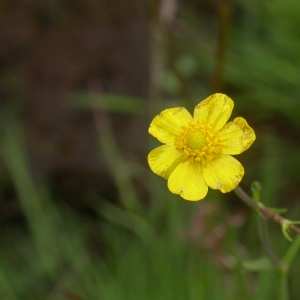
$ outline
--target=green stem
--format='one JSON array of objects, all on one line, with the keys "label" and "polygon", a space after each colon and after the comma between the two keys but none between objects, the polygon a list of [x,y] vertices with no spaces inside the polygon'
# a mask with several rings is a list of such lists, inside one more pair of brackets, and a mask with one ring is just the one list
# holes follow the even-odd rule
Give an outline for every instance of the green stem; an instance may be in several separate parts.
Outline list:
[{"label": "green stem", "polygon": [[279,275],[279,282],[278,299],[281,300],[287,300],[289,299],[288,288],[288,273],[289,267],[292,263],[296,256],[299,250],[300,246],[300,236],[297,236],[295,240],[291,245],[286,252],[286,253],[283,258],[283,261],[285,265],[285,269],[281,269]]},{"label": "green stem", "polygon": [[[93,111],[96,127],[99,134],[98,135],[99,148],[101,149],[103,155],[107,166],[115,180],[116,185],[120,196],[120,200],[124,208],[132,212],[143,213],[143,208],[139,200],[132,182],[132,175],[129,166],[123,158],[119,150],[114,134],[111,122],[107,114],[98,110],[94,109]],[[96,104],[94,105],[96,101],[92,93],[90,98],[92,103],[92,107],[96,107]],[[97,99],[101,102],[101,97]]]},{"label": "green stem", "polygon": [[258,205],[257,204],[243,189],[239,186],[237,186],[233,191],[241,200],[249,206],[254,209],[258,209]]},{"label": "green stem", "polygon": [[287,300],[289,299],[288,286],[288,269],[284,270],[279,270],[279,281],[278,290],[277,297],[278,295],[278,300]]},{"label": "green stem", "polygon": [[[279,259],[273,250],[270,243],[269,234],[267,229],[267,225],[265,217],[273,220],[281,224],[286,220],[282,217],[262,206],[251,198],[242,188],[238,186],[234,191],[237,196],[246,204],[259,212],[260,212],[260,234],[263,245],[268,255],[278,268],[279,276],[278,293],[277,291],[278,300],[289,300],[288,285],[288,275],[289,267],[298,253],[300,246],[300,235],[297,236],[295,241],[291,245],[284,256],[282,260]],[[289,228],[296,232],[298,234],[300,234],[300,229],[294,225],[292,223]]]},{"label": "green stem", "polygon": [[[275,213],[264,207],[260,205],[255,201],[239,186],[237,186],[233,191],[241,200],[249,206],[256,210],[266,217],[267,218],[271,219],[276,222],[280,224],[282,224],[286,219]],[[295,232],[300,235],[300,228],[294,225],[295,224],[290,224],[288,228],[292,230]]]},{"label": "green stem", "polygon": [[296,256],[299,250],[300,246],[300,236],[297,236],[293,243],[291,245],[288,249],[286,253],[283,258],[283,262],[288,266],[291,265],[292,262]]},{"label": "green stem", "polygon": [[284,269],[285,267],[284,263],[282,262],[275,252],[271,244],[268,227],[267,224],[267,219],[262,216],[259,216],[258,224],[259,226],[259,234],[262,245],[265,251],[273,263],[280,269]]},{"label": "green stem", "polygon": [[300,236],[297,236],[295,240],[288,249],[282,260],[286,268],[279,270],[279,277],[278,296],[278,300],[287,300],[289,299],[288,286],[288,275],[289,267],[292,263],[298,252],[300,247]]},{"label": "green stem", "polygon": [[[260,214],[259,217],[259,236],[263,247],[266,252],[273,263],[280,269],[284,269],[284,267],[285,267],[283,263],[276,254],[271,244],[270,239],[269,233],[267,225],[267,220],[264,215]],[[242,188],[238,186],[234,191],[238,197],[242,200],[248,205],[258,211],[260,211],[260,207],[251,197],[246,194]]]}]

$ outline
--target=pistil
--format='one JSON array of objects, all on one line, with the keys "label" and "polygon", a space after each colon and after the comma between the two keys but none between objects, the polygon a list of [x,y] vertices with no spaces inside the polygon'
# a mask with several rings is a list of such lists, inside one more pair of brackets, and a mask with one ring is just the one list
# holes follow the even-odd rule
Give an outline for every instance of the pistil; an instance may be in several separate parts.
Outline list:
[{"label": "pistil", "polygon": [[184,126],[182,128],[182,133],[177,136],[174,143],[176,149],[183,152],[182,161],[186,161],[189,159],[189,163],[193,163],[198,160],[205,168],[207,166],[207,162],[212,160],[216,158],[218,154],[222,152],[222,149],[220,145],[220,141],[217,137],[219,133],[218,131],[213,131],[211,125],[202,124],[198,122],[190,122],[188,127]]}]

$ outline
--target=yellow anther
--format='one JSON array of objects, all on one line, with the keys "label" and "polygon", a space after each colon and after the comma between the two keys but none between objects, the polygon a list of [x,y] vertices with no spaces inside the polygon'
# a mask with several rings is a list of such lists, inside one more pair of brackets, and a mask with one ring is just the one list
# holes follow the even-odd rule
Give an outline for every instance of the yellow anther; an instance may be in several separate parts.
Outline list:
[{"label": "yellow anther", "polygon": [[209,125],[199,123],[191,122],[186,126],[182,126],[181,128],[183,131],[175,138],[174,145],[177,150],[183,152],[182,161],[188,161],[192,164],[196,162],[200,162],[203,167],[206,167],[208,162],[216,158],[218,154],[222,152],[222,149],[219,145],[220,141],[217,137],[219,133],[218,131],[212,131],[212,127]]}]

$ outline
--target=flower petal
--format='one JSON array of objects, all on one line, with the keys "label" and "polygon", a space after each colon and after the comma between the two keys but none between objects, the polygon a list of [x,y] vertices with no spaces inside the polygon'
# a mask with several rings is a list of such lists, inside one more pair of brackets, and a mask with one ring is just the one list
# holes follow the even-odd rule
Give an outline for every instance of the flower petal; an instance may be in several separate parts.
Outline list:
[{"label": "flower petal", "polygon": [[148,162],[151,169],[154,173],[165,178],[166,179],[168,179],[170,175],[180,162],[181,156],[182,156],[182,152],[175,149],[176,148],[172,145],[165,145],[158,147],[151,151],[148,156]]},{"label": "flower petal", "polygon": [[176,136],[182,131],[181,126],[187,126],[189,122],[193,122],[193,119],[189,112],[185,108],[181,107],[177,107],[175,108],[167,109],[162,112],[154,118],[150,125],[149,129],[149,133],[158,139],[161,143],[173,143]]},{"label": "flower petal", "polygon": [[194,117],[195,121],[203,122],[212,126],[214,130],[218,130],[222,128],[228,120],[230,116],[234,106],[233,100],[226,95],[221,93],[217,93],[210,96],[198,104],[195,108],[194,113]]},{"label": "flower petal", "polygon": [[228,123],[220,130],[220,133],[218,137],[221,141],[222,153],[225,154],[239,154],[246,150],[251,146],[255,139],[255,135],[254,131],[247,123],[245,119],[239,117]]},{"label": "flower petal", "polygon": [[236,160],[236,159],[229,155],[224,155],[220,154],[219,157],[209,162],[206,167],[203,168],[203,174],[206,182],[209,187],[213,189],[220,189],[222,193],[228,192],[234,189],[238,185],[242,178],[244,174],[244,169],[240,162]]},{"label": "flower petal", "polygon": [[171,174],[168,181],[168,187],[171,192],[176,194],[180,194],[180,196],[186,200],[197,201],[203,199],[206,195],[208,191],[208,187],[204,180],[201,164],[198,162],[191,163],[188,161],[184,162],[181,162],[177,167]]}]

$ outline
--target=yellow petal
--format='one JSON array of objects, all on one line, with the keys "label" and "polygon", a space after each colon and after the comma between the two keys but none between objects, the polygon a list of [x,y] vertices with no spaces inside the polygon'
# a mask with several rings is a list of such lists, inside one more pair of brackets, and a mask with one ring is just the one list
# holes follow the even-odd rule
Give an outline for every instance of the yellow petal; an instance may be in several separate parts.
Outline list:
[{"label": "yellow petal", "polygon": [[228,192],[234,189],[238,185],[242,178],[244,174],[244,169],[240,162],[239,163],[236,159],[229,155],[224,155],[220,154],[219,157],[209,162],[206,167],[203,168],[203,174],[206,182],[209,187],[213,189],[220,189],[222,193]]},{"label": "yellow petal", "polygon": [[181,162],[171,174],[168,181],[168,187],[171,192],[176,194],[180,194],[180,196],[186,200],[195,201],[201,200],[207,195],[208,187],[204,180],[202,172],[201,165],[198,161],[191,164],[188,160],[185,162]]},{"label": "yellow petal", "polygon": [[163,143],[173,143],[176,136],[182,131],[181,126],[187,126],[189,122],[193,122],[193,119],[189,112],[185,108],[181,107],[166,109],[154,118],[150,125],[149,129],[149,133],[155,137]]},{"label": "yellow petal", "polygon": [[251,146],[255,139],[255,135],[254,131],[247,123],[245,119],[239,117],[228,123],[220,130],[218,137],[221,141],[222,153],[225,154],[239,154],[246,150]]},{"label": "yellow petal", "polygon": [[151,169],[154,173],[165,178],[166,179],[168,179],[173,170],[176,168],[180,161],[182,154],[182,152],[175,149],[176,148],[172,145],[165,145],[158,147],[151,151],[148,156],[148,162]]},{"label": "yellow petal", "polygon": [[214,130],[218,130],[222,128],[228,120],[231,114],[234,104],[233,100],[224,94],[217,93],[210,96],[198,104],[195,108],[194,113],[194,117],[195,121],[205,122],[213,127]]}]

